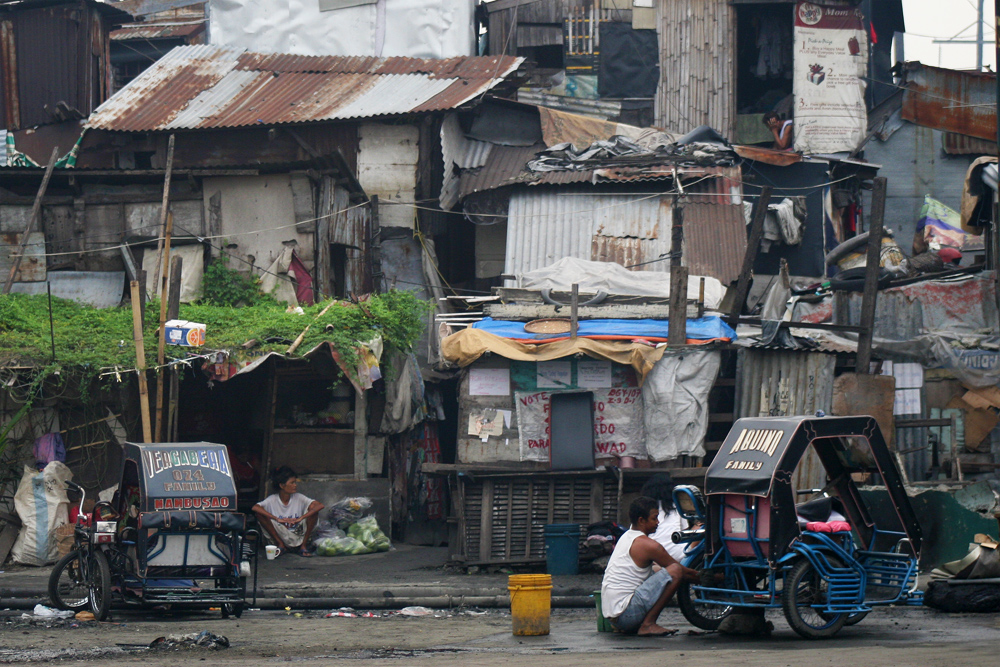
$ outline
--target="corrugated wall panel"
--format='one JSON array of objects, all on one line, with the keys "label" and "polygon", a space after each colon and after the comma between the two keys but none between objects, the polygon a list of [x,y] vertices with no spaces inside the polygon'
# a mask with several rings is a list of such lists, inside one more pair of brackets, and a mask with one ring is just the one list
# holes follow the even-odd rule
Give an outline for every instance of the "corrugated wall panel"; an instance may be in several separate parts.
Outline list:
[{"label": "corrugated wall panel", "polygon": [[90,88],[89,82],[81,79],[81,56],[90,54],[88,34],[88,10],[79,6],[59,6],[22,12],[14,18],[16,34],[20,111],[20,128],[53,122],[53,118],[45,108],[47,104],[54,112],[57,101],[63,101],[86,116],[92,110],[86,93]]},{"label": "corrugated wall panel", "polygon": [[[831,414],[834,372],[836,358],[833,354],[757,349],[740,349],[737,355],[736,417],[813,415],[819,410]],[[811,449],[800,463],[797,469],[794,482],[797,488],[821,488],[826,484],[825,470]]]},{"label": "corrugated wall panel", "polygon": [[727,136],[731,136],[735,119],[735,8],[726,0],[670,0],[657,3],[658,13],[661,79],[655,101],[656,125],[668,131],[683,134],[702,124],[708,124]]},{"label": "corrugated wall panel", "polygon": [[[647,260],[669,252],[671,218],[668,198],[652,198],[635,195],[603,195],[571,193],[564,189],[557,191],[533,190],[515,192],[511,197],[509,209],[505,274],[519,274],[546,266],[565,257],[591,260],[595,248],[606,248],[606,243],[597,237],[616,237],[618,242],[643,239],[648,240],[640,245]],[[657,262],[641,268],[654,271],[669,271],[669,262]]]}]

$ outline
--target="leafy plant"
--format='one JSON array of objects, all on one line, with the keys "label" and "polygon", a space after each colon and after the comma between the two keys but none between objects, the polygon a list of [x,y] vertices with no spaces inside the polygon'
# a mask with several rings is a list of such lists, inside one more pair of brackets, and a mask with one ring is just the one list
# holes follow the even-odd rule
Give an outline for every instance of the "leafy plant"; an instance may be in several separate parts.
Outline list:
[{"label": "leafy plant", "polygon": [[204,302],[218,306],[229,306],[233,307],[258,304],[267,301],[274,301],[271,297],[262,293],[260,289],[260,279],[254,276],[249,276],[227,267],[222,260],[216,259],[209,264],[204,273],[202,289],[202,298]]}]

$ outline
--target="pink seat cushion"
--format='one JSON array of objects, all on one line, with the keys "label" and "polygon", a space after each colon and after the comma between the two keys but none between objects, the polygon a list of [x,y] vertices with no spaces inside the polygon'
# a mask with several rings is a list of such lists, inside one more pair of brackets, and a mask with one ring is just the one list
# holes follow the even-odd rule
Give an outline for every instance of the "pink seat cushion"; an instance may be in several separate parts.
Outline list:
[{"label": "pink seat cushion", "polygon": [[821,532],[826,533],[851,531],[849,523],[842,521],[833,521],[831,522],[810,522],[806,524],[806,530],[813,532]]}]

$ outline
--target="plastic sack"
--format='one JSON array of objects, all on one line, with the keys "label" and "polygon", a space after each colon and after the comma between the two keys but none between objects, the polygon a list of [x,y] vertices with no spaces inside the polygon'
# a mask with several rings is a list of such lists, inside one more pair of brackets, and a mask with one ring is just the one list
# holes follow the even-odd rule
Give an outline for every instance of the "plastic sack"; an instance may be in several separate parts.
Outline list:
[{"label": "plastic sack", "polygon": [[371,550],[361,542],[353,537],[346,536],[344,537],[336,537],[324,538],[316,543],[316,553],[320,556],[326,556],[330,557],[337,556],[355,555],[371,553]]},{"label": "plastic sack", "polygon": [[341,538],[346,536],[346,533],[338,528],[328,520],[319,520],[312,535],[312,545],[318,545],[320,541],[329,538]]},{"label": "plastic sack", "polygon": [[34,447],[34,454],[36,463],[39,467],[43,467],[53,461],[57,461],[64,462],[66,455],[65,446],[62,438],[59,433],[47,433],[35,440]]},{"label": "plastic sack", "polygon": [[14,497],[15,510],[23,523],[11,552],[14,562],[27,565],[41,566],[55,561],[59,555],[55,529],[68,523],[68,508],[69,502],[64,483],[72,478],[72,472],[63,462],[53,461],[40,473],[28,466],[24,466],[24,472]]},{"label": "plastic sack", "polygon": [[372,501],[366,497],[349,497],[341,500],[331,505],[328,515],[328,522],[341,529],[346,530],[350,525],[355,523],[362,517],[364,513],[370,510],[372,506]]},{"label": "plastic sack", "polygon": [[347,533],[349,537],[355,538],[371,550],[381,552],[388,551],[391,546],[390,540],[379,527],[376,519],[372,514],[349,526]]}]

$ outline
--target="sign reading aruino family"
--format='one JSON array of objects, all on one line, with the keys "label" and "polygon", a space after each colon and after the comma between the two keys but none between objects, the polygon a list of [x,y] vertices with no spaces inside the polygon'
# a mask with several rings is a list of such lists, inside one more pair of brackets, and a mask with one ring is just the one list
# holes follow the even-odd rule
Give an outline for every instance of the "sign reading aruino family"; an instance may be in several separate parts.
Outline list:
[{"label": "sign reading aruino family", "polygon": [[800,2],[796,5],[794,36],[794,149],[804,153],[829,153],[854,150],[865,137],[867,126],[867,116],[864,96],[867,76],[868,42],[860,9],[848,6],[834,6]]}]

